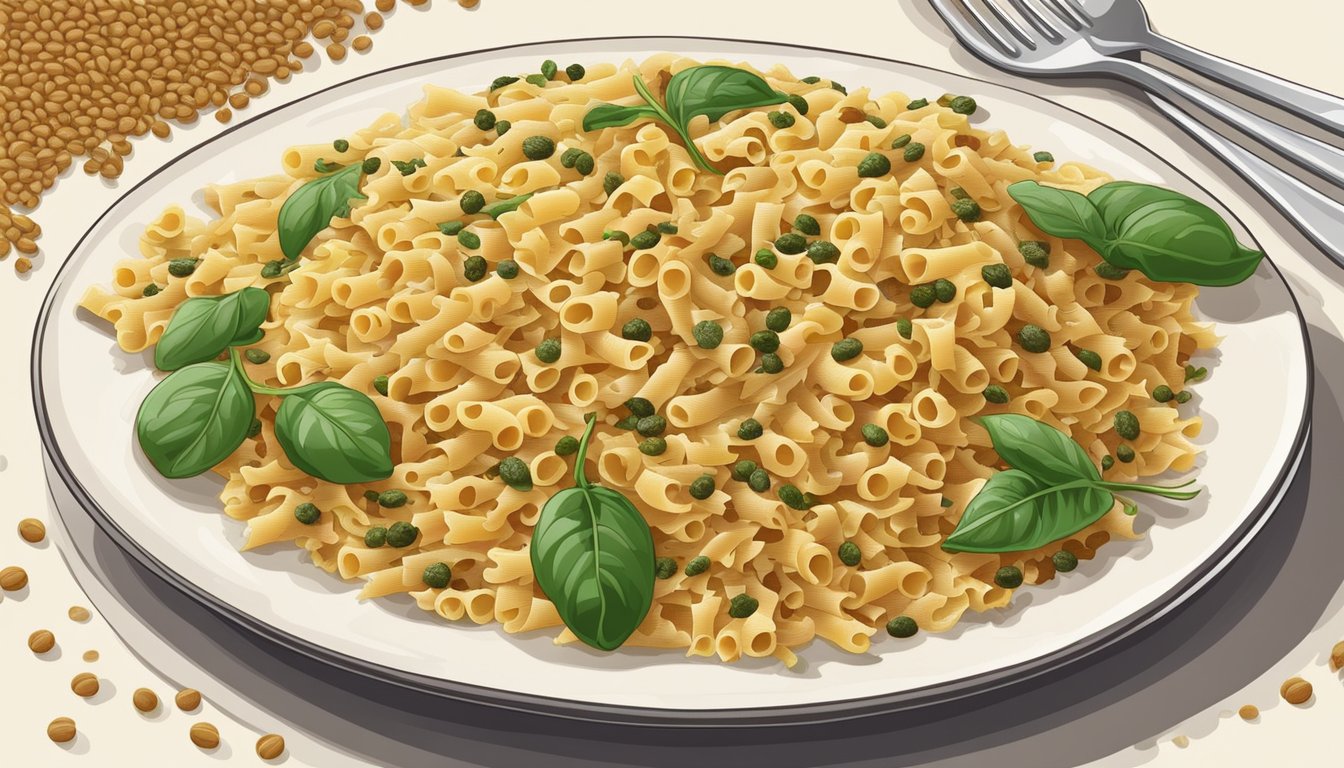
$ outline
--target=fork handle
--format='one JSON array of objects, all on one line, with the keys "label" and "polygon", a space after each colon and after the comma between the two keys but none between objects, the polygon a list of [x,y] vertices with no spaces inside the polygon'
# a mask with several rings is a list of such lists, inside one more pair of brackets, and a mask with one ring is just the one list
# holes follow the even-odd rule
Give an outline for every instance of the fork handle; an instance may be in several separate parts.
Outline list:
[{"label": "fork handle", "polygon": [[1271,103],[1333,133],[1344,136],[1344,99],[1269,74],[1222,58],[1155,34],[1148,42],[1148,50],[1248,95]]},{"label": "fork handle", "polygon": [[1108,56],[1102,66],[1109,71],[1147,90],[1150,94],[1179,95],[1221,119],[1262,144],[1338,187],[1344,187],[1344,151],[1316,139],[1291,130],[1252,113],[1208,92],[1186,80],[1140,62]]},{"label": "fork handle", "polygon": [[1149,99],[1174,122],[1204,146],[1227,163],[1246,181],[1269,200],[1274,207],[1292,223],[1335,264],[1344,267],[1344,206],[1314,189],[1205,126],[1203,122],[1161,96],[1149,93]]}]

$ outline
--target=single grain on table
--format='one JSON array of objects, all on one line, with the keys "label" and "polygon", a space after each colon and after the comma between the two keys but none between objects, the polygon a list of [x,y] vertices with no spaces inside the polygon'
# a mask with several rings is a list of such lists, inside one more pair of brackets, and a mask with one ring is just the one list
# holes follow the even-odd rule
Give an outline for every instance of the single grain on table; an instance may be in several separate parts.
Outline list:
[{"label": "single grain on table", "polygon": [[32,632],[28,639],[28,646],[34,653],[41,654],[50,651],[55,645],[55,639],[54,635],[51,631],[44,629]]},{"label": "single grain on table", "polygon": [[1329,664],[1331,671],[1338,671],[1344,667],[1344,641],[1340,641],[1332,647]]},{"label": "single grain on table", "polygon": [[1311,684],[1300,677],[1294,676],[1285,681],[1281,686],[1280,693],[1284,700],[1295,705],[1306,703],[1312,696],[1313,689]]},{"label": "single grain on table", "polygon": [[259,757],[264,760],[272,760],[278,757],[284,752],[285,746],[285,742],[283,737],[277,734],[266,734],[259,738],[256,744],[256,752]]},{"label": "single grain on table", "polygon": [[52,720],[47,727],[47,733],[49,737],[53,742],[62,743],[68,742],[75,738],[76,734],[76,725],[73,719],[66,717],[59,717]]},{"label": "single grain on table", "polygon": [[201,693],[195,689],[187,688],[178,692],[175,697],[175,701],[180,710],[189,712],[198,709],[201,704]]},{"label": "single grain on table", "polygon": [[80,606],[71,606],[68,611],[67,614],[70,619],[77,622],[83,622],[88,621],[91,617],[91,613],[87,608]]},{"label": "single grain on table", "polygon": [[71,682],[71,689],[77,695],[84,698],[90,698],[98,693],[100,686],[97,676],[88,672],[83,672],[76,675]]},{"label": "single grain on table", "polygon": [[7,591],[17,591],[22,589],[28,584],[28,576],[26,572],[23,568],[16,566],[9,566],[0,571],[0,589]]},{"label": "single grain on table", "polygon": [[197,746],[203,749],[212,749],[218,746],[220,742],[219,733],[216,727],[209,723],[202,722],[193,724],[190,729],[189,734],[191,741]]},{"label": "single grain on table", "polygon": [[1244,720],[1249,721],[1253,720],[1259,716],[1259,711],[1256,706],[1247,704],[1241,707],[1238,711],[1239,716]]},{"label": "single grain on table", "polygon": [[46,532],[44,524],[39,520],[32,518],[25,518],[18,523],[18,531],[21,537],[26,541],[32,543],[37,543],[42,541],[45,537]]},{"label": "single grain on table", "polygon": [[143,713],[148,713],[152,712],[158,708],[159,701],[157,696],[151,689],[141,687],[137,689],[133,694],[132,698],[133,704],[137,710]]}]

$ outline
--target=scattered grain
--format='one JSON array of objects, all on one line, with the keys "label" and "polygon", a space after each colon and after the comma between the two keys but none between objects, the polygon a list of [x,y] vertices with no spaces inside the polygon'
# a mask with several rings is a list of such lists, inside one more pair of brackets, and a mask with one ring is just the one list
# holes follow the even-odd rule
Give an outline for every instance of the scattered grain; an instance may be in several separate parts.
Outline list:
[{"label": "scattered grain", "polygon": [[91,649],[85,652],[82,656],[83,661],[90,663],[98,661],[100,657],[99,651]]},{"label": "scattered grain", "polygon": [[370,13],[364,17],[365,26],[368,30],[375,31],[379,29],[384,25],[384,17],[378,13]]},{"label": "scattered grain", "polygon": [[32,518],[26,518],[21,520],[18,526],[19,535],[26,541],[32,543],[36,543],[41,541],[46,537],[45,525],[39,520]]},{"label": "scattered grain", "polygon": [[1243,720],[1250,721],[1259,717],[1260,712],[1256,706],[1248,704],[1239,708],[1238,713]]},{"label": "scattered grain", "polygon": [[458,0],[459,6],[467,9],[474,8],[478,5],[480,0]]},{"label": "scattered grain", "polygon": [[23,568],[16,566],[9,566],[0,571],[0,589],[7,591],[17,591],[22,589],[28,584],[28,576],[26,572]]},{"label": "scattered grain", "polygon": [[80,606],[73,606],[69,608],[67,615],[70,619],[77,622],[86,622],[91,618],[91,614],[87,608]]},{"label": "scattered grain", "polygon": [[190,729],[189,734],[191,741],[197,746],[202,749],[208,750],[218,747],[220,742],[219,733],[216,727],[209,723],[194,723]]},{"label": "scattered grain", "polygon": [[53,742],[60,743],[68,742],[75,738],[77,732],[75,723],[73,719],[66,717],[59,717],[52,720],[47,727],[47,735]]},{"label": "scattered grain", "polygon": [[159,705],[159,700],[156,694],[152,690],[142,687],[133,692],[132,700],[134,705],[137,710],[143,713],[149,713],[155,711]]},{"label": "scattered grain", "polygon": [[264,760],[273,760],[279,757],[285,751],[285,742],[283,737],[277,734],[266,734],[259,738],[256,744],[256,752],[259,757]]},{"label": "scattered grain", "polygon": [[55,638],[53,632],[43,629],[32,632],[28,639],[28,646],[34,653],[39,654],[45,653],[53,649],[55,645]]},{"label": "scattered grain", "polygon": [[1332,647],[1329,664],[1331,671],[1338,671],[1344,667],[1344,641],[1340,641]]},{"label": "scattered grain", "polygon": [[332,43],[326,47],[328,56],[335,61],[339,61],[345,58],[346,52],[345,46],[339,43]]},{"label": "scattered grain", "polygon": [[191,712],[197,710],[201,705],[201,693],[195,689],[188,688],[178,692],[175,697],[175,701],[178,708],[184,711]]},{"label": "scattered grain", "polygon": [[1313,692],[1312,685],[1300,677],[1295,676],[1288,679],[1281,685],[1280,692],[1284,700],[1295,705],[1300,705],[1311,699]]},{"label": "scattered grain", "polygon": [[360,35],[352,41],[352,47],[355,51],[362,52],[369,50],[372,45],[372,39],[366,35]]},{"label": "scattered grain", "polygon": [[71,682],[71,690],[77,695],[84,698],[92,697],[98,693],[100,685],[97,676],[88,672],[83,672],[76,675]]},{"label": "scattered grain", "polygon": [[215,112],[215,119],[221,123],[228,123],[232,118],[232,114],[231,110],[224,108]]},{"label": "scattered grain", "polygon": [[1179,748],[1183,749],[1189,746],[1190,740],[1187,736],[1182,734],[1183,735],[1178,735],[1173,738],[1173,744]]},{"label": "scattered grain", "polygon": [[376,0],[375,6],[378,11],[385,13],[392,11],[395,5],[395,0]]}]

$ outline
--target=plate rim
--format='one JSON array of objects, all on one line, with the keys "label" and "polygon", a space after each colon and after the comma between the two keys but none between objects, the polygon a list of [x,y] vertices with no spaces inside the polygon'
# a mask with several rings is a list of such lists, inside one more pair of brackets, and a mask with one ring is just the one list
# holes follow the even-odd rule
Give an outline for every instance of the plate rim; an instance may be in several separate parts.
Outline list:
[{"label": "plate rim", "polygon": [[[872,718],[986,694],[1050,675],[1058,678],[1079,662],[1090,660],[1128,638],[1155,627],[1221,575],[1262,529],[1297,471],[1309,438],[1315,391],[1314,353],[1301,305],[1282,271],[1266,253],[1263,261],[1288,294],[1297,322],[1306,366],[1304,407],[1287,460],[1255,508],[1226,540],[1187,576],[1142,609],[1061,649],[987,672],[903,691],[817,703],[714,709],[671,709],[581,701],[500,689],[399,670],[316,645],[230,605],[168,567],[129,536],[86,489],[65,460],[50,423],[41,365],[45,336],[59,291],[72,270],[71,258],[117,206],[168,169],[246,127],[277,112],[362,81],[433,63],[536,46],[590,43],[674,41],[764,45],[900,66],[980,83],[1044,101],[1067,112],[1086,125],[1099,126],[1138,144],[1132,137],[1073,108],[1015,86],[899,59],[796,43],[729,37],[684,35],[613,35],[528,41],[428,57],[386,67],[337,82],[249,117],[175,155],[122,193],[97,216],[69,250],[42,301],[34,331],[29,372],[35,414],[49,481],[53,470],[84,512],[126,552],[171,586],[221,616],[271,642],[281,644],[315,660],[383,682],[460,701],[537,715],[618,725],[721,729],[790,726]],[[1165,166],[1211,199],[1218,197],[1176,165],[1158,157]],[[1261,252],[1263,248],[1241,218],[1228,209],[1227,213]]]}]

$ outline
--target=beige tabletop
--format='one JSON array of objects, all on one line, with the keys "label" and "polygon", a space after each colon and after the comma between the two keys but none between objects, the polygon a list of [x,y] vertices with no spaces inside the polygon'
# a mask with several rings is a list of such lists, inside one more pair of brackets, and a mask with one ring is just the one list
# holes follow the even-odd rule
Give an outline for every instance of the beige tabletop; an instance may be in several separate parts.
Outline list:
[{"label": "beige tabletop", "polygon": [[[415,8],[399,6],[368,52],[339,63],[317,62],[237,115],[241,119],[357,75],[425,57],[520,42],[603,35],[704,35],[806,44],[900,59],[1015,85],[1084,112],[1147,144],[1220,197],[1246,224],[1286,275],[1307,316],[1318,367],[1313,450],[1264,551],[1229,574],[1206,621],[1160,658],[1137,660],[1132,681],[1098,693],[1101,704],[1042,714],[1020,733],[999,733],[991,712],[984,712],[983,745],[947,753],[929,749],[927,764],[1171,766],[1338,763],[1335,739],[1344,709],[1344,682],[1325,666],[1332,644],[1344,638],[1344,560],[1336,549],[1344,538],[1344,476],[1337,463],[1344,445],[1344,369],[1344,273],[1334,267],[1264,201],[1128,89],[1024,83],[994,72],[960,51],[924,1],[830,0],[824,3],[693,0],[665,3],[642,0],[485,0],[470,12],[444,0]],[[0,593],[0,736],[0,764],[12,766],[264,765],[253,751],[258,735],[275,730],[288,738],[287,766],[369,765],[399,762],[445,765],[546,765],[521,749],[460,746],[440,759],[424,754],[371,761],[340,754],[320,735],[326,706],[357,721],[359,708],[281,697],[261,706],[239,694],[227,671],[239,661],[206,642],[189,659],[156,638],[156,628],[122,611],[77,558],[64,532],[51,517],[26,371],[33,321],[58,264],[97,213],[160,165],[223,127],[204,119],[167,142],[140,139],[121,179],[113,183],[69,171],[38,209],[44,265],[23,277],[0,270],[0,310],[9,329],[0,346],[13,371],[0,378],[0,483],[7,511],[0,538],[0,565],[21,564],[31,579],[26,590]],[[1337,35],[1344,13],[1318,0],[1146,0],[1156,28],[1176,39],[1330,92],[1344,93]],[[1296,674],[1314,684],[1315,697],[1300,707],[1279,699],[1279,683]],[[224,745],[205,753],[188,741],[188,729],[201,720],[218,726]],[[61,714],[76,719],[80,737],[60,747],[46,738],[46,723]],[[12,533],[20,517],[46,519],[53,536],[37,546]],[[130,694],[142,685],[155,689],[166,705],[148,718],[133,709]],[[186,685],[201,689],[207,699],[199,712],[185,713],[170,704],[173,691]],[[29,633],[42,627],[54,631],[59,649],[37,658],[26,646]],[[83,670],[99,676],[102,690],[90,700],[74,696],[69,681]],[[110,607],[82,623],[66,616],[70,605]],[[1260,708],[1259,719],[1245,723],[1235,712],[1246,703]],[[847,759],[842,741],[830,747],[836,763]],[[618,765],[627,752],[612,752],[605,762]],[[96,662],[81,659],[88,649],[99,652]],[[98,567],[118,568],[113,555]]]}]

